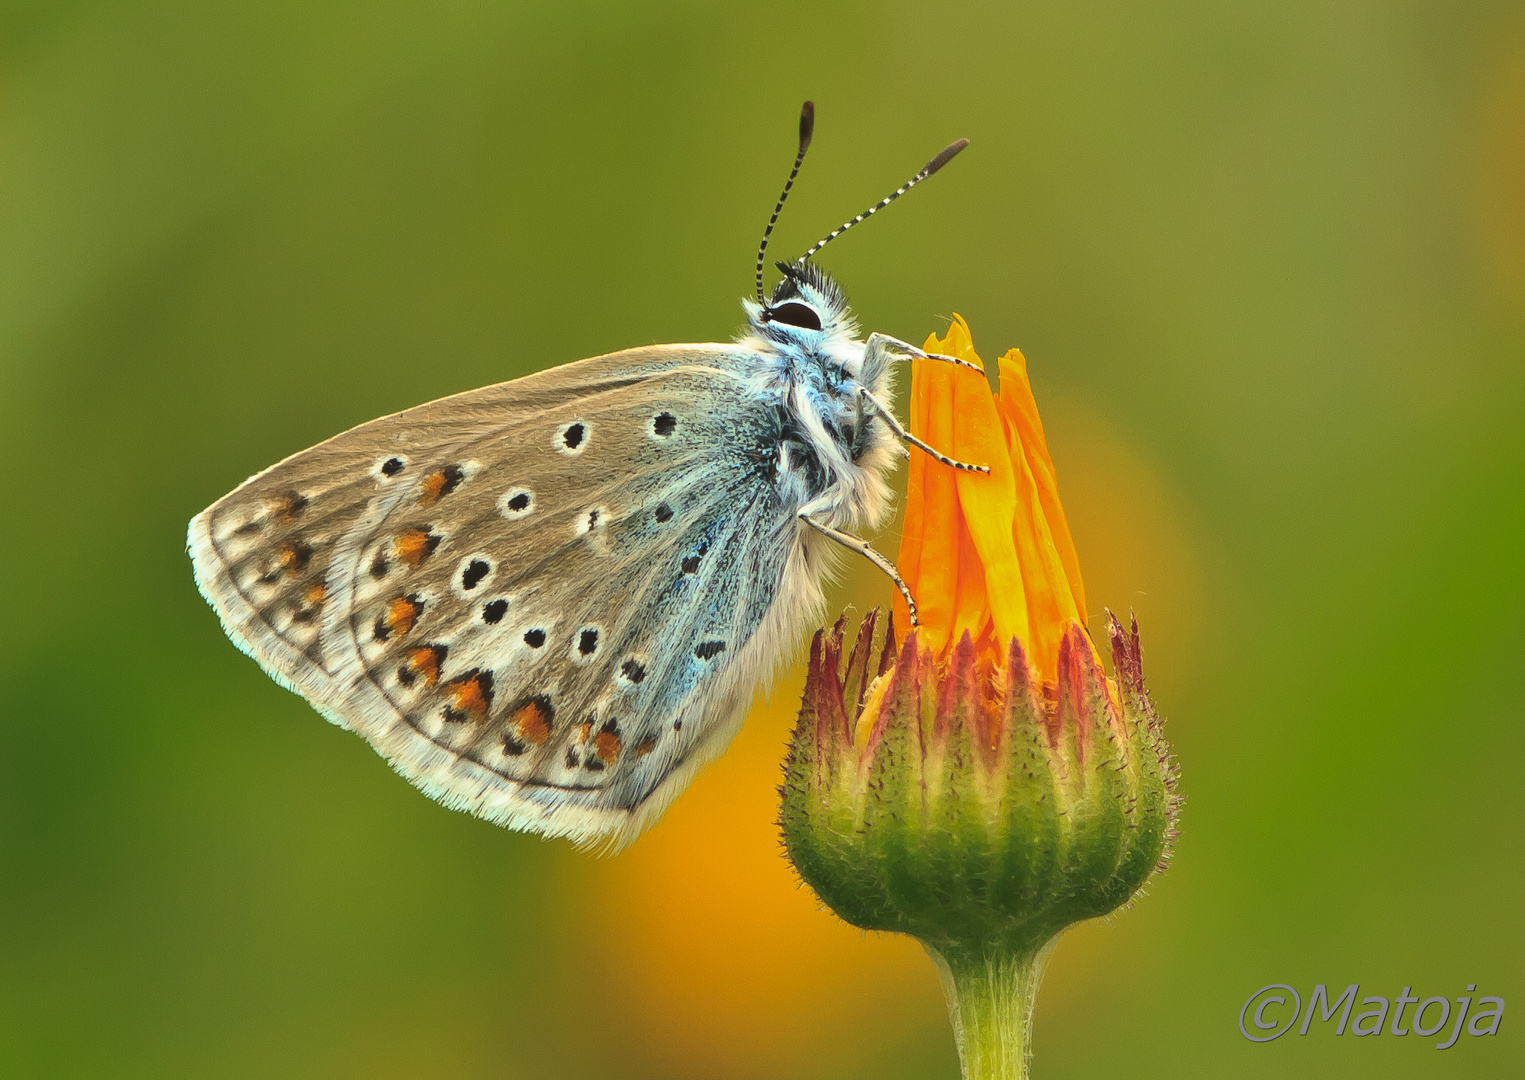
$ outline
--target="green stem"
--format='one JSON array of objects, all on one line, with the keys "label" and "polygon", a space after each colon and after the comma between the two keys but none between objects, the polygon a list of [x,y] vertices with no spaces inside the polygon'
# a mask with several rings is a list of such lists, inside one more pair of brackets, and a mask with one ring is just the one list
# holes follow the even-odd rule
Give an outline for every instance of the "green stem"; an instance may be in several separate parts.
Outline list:
[{"label": "green stem", "polygon": [[977,947],[965,950],[940,951],[922,943],[940,972],[956,1041],[964,1080],[1027,1080],[1033,1010],[1042,971],[1057,942],[1057,936],[1033,952],[1015,952],[999,947]]}]

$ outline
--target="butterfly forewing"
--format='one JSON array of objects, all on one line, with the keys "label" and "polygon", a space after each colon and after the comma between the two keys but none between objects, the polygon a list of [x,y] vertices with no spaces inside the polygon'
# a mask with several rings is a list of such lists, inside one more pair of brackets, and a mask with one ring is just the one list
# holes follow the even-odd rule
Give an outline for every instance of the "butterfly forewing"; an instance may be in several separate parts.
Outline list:
[{"label": "butterfly forewing", "polygon": [[195,518],[189,536],[199,584],[237,644],[336,723],[358,730],[403,774],[439,800],[503,824],[586,841],[633,836],[733,734],[761,663],[760,631],[770,611],[791,615],[798,602],[775,605],[796,522],[775,493],[770,428],[780,421],[745,385],[744,358],[729,346],[701,345],[629,350],[456,396],[366,424],[266,470]]}]

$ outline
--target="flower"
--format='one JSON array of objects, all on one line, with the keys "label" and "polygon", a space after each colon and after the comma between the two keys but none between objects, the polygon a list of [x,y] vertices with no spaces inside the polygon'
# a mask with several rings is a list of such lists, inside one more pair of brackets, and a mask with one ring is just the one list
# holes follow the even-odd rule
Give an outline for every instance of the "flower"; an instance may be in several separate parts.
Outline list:
[{"label": "flower", "polygon": [[[974,372],[941,362],[921,362],[913,371],[910,407],[911,432],[959,461],[989,466],[990,475],[956,471],[919,453],[910,462],[899,569],[918,603],[925,645],[940,656],[967,630],[975,641],[1023,641],[1043,678],[1053,681],[1059,642],[1070,622],[1086,623],[1086,606],[1078,559],[1057,491],[1056,478],[1021,352],[1013,348],[999,359],[1000,396],[991,395],[988,384]],[[928,337],[925,350],[978,363],[967,324],[957,315],[944,338]],[[895,598],[898,624],[910,622],[904,600]]]},{"label": "flower", "polygon": [[[923,455],[912,459],[899,570],[917,602],[920,621],[897,647],[893,625],[880,632],[877,612],[867,616],[844,663],[845,618],[815,637],[801,709],[785,766],[780,825],[787,852],[800,877],[842,918],[859,928],[909,933],[920,940],[941,971],[966,1077],[1024,1077],[1032,1006],[1042,965],[1066,927],[1123,906],[1165,861],[1176,813],[1175,774],[1158,717],[1144,687],[1136,620],[1127,630],[1108,612],[1107,629],[1115,676],[1109,679],[1089,632],[1080,572],[1021,353],[1013,349],[1000,359],[1001,396],[977,373],[935,361],[921,361],[913,372],[911,433],[960,461],[990,466],[990,475],[958,471]],[[967,327],[957,316],[945,339],[929,338],[925,350],[977,362]],[[900,600],[893,623],[909,625],[909,608]]]}]

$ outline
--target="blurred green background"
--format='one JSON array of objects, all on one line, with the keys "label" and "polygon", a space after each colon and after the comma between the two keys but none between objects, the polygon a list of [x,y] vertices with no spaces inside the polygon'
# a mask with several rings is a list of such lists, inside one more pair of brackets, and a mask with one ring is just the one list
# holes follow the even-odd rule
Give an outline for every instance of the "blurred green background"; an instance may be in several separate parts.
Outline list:
[{"label": "blurred green background", "polygon": [[[187,519],[256,470],[354,424],[426,400],[600,352],[651,342],[727,339],[737,326],[757,238],[789,164],[799,101],[818,102],[817,140],[773,249],[786,258],[899,183],[954,136],[974,140],[955,166],[826,253],[867,327],[916,340],[963,313],[987,359],[1015,344],[1026,352],[1095,607],[1135,608],[1189,799],[1175,863],[1136,908],[1064,939],[1039,997],[1035,1077],[1517,1077],[1525,1060],[1518,1016],[1489,1039],[1337,1038],[1329,1029],[1252,1046],[1235,1029],[1240,1003],[1267,982],[1458,997],[1469,982],[1524,1009],[1525,798],[1525,14],[1516,3],[634,4],[79,2],[0,5],[0,423],[9,541],[0,624],[0,1074],[19,1077],[955,1077],[958,1069],[933,969],[912,945],[850,932],[797,891],[777,851],[772,785],[800,674],[788,669],[729,755],[633,850],[602,862],[438,808],[233,650],[194,589],[182,542]],[[888,588],[856,569],[831,605],[883,603]]]}]

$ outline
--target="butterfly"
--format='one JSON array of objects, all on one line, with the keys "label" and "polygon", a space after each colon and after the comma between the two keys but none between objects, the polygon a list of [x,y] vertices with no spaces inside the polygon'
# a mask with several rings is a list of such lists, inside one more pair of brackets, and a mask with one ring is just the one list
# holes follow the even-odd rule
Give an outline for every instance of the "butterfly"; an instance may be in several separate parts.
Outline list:
[{"label": "butterfly", "polygon": [[755,301],[743,300],[747,326],[732,344],[662,344],[590,358],[416,407],[360,425],[264,470],[193,518],[187,535],[196,581],[232,642],[333,723],[361,734],[401,774],[437,801],[510,828],[616,849],[636,837],[735,736],[756,688],[822,605],[822,585],[837,545],[863,553],[893,579],[916,610],[893,565],[848,529],[879,524],[890,504],[885,475],[909,443],[955,469],[981,469],[951,460],[907,434],[890,409],[891,363],[916,357],[969,365],[876,333],[861,341],[842,289],[811,260],[822,247],[940,169],[968,143],[954,142],[900,188],[779,269],[783,280],[764,298],[763,267],[768,241],[812,139],[815,108],[807,101],[800,116],[798,154],[758,249]]}]

